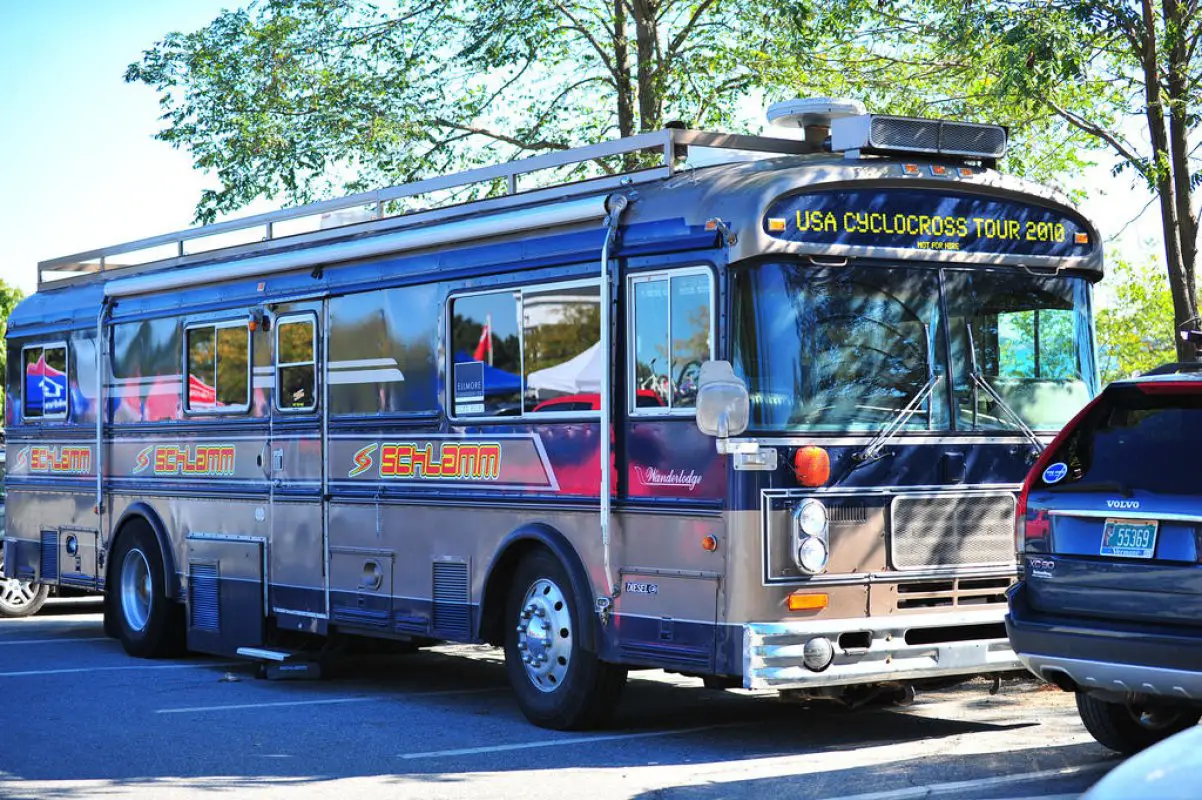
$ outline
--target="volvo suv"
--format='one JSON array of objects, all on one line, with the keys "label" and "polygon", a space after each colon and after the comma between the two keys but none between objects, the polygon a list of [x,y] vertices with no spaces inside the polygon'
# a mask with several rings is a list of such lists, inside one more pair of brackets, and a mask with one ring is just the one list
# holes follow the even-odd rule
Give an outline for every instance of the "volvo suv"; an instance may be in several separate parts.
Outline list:
[{"label": "volvo suv", "polygon": [[1016,535],[1022,576],[1009,593],[1008,633],[1015,651],[1034,674],[1074,694],[1084,726],[1103,746],[1130,754],[1197,723],[1202,713],[1202,469],[1202,374],[1172,365],[1141,378],[1112,383],[1071,421],[1041,455],[1023,485],[1017,506]]}]

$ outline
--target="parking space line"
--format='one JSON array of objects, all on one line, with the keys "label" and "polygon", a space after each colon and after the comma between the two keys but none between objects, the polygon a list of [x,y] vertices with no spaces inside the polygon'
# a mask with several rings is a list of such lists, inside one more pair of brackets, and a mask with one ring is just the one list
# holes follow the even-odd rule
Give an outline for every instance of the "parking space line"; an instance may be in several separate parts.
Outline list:
[{"label": "parking space line", "polygon": [[232,704],[196,707],[163,708],[155,711],[159,714],[199,713],[221,711],[229,711],[278,707],[291,707],[339,704],[373,701],[393,701],[410,697],[432,697],[477,694],[503,691],[508,687],[488,687],[482,688],[402,693],[395,695],[381,695],[289,701]]},{"label": "parking space line", "polygon": [[598,742],[642,739],[646,738],[676,736],[717,729],[749,726],[759,723],[730,723],[660,731],[651,731],[627,734],[614,734],[590,736],[580,736],[541,741],[413,753],[400,754],[400,758],[407,760],[471,755],[540,748],[578,745]]},{"label": "parking space line", "polygon": [[90,637],[86,638],[65,638],[43,639],[7,640],[0,640],[0,646],[14,646],[18,645],[25,646],[29,645],[67,643],[90,642],[108,641],[110,637]]},{"label": "parking space line", "polygon": [[958,797],[970,796],[966,790],[974,790],[978,791],[1008,784],[1069,777],[1111,769],[1116,764],[1109,762],[1104,762],[1064,767],[1032,772],[961,781],[924,785],[884,791],[834,797],[830,800],[909,800],[913,798],[925,798],[951,795]]},{"label": "parking space line", "polygon": [[234,663],[200,663],[198,664],[159,664],[108,666],[101,666],[25,671],[0,672],[0,678],[71,674],[120,671],[149,670],[192,669],[238,666]]}]

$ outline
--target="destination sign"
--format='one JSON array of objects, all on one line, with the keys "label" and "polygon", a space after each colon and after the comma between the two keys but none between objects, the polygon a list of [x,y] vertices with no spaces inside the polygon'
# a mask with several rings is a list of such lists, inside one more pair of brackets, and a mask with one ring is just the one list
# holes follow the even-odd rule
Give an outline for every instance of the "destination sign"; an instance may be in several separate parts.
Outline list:
[{"label": "destination sign", "polygon": [[855,247],[1059,257],[1075,257],[1089,254],[1094,245],[1087,227],[1079,217],[1028,203],[969,194],[917,189],[881,189],[873,190],[833,190],[794,195],[776,200],[762,220],[766,234],[790,242]]}]

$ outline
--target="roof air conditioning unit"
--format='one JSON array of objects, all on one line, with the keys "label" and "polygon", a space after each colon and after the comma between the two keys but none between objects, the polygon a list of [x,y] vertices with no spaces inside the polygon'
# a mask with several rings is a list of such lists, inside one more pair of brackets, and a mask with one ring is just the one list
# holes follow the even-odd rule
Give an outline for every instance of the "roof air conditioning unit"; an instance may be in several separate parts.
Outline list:
[{"label": "roof air conditioning unit", "polygon": [[862,116],[866,114],[865,106],[860,101],[852,99],[818,97],[816,98],[802,98],[773,103],[767,110],[766,115],[770,125],[787,128],[799,128],[804,131],[806,141],[816,149],[824,149],[825,142],[830,133],[833,120],[847,117]]}]

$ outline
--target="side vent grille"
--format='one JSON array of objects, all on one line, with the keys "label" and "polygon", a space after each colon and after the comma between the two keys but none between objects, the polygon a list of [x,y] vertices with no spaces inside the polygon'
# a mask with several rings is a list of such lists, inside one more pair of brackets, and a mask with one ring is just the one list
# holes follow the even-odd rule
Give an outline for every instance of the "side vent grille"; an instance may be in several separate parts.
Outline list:
[{"label": "side vent grille", "polygon": [[866,523],[868,515],[867,507],[862,504],[857,504],[853,505],[831,506],[828,509],[828,521],[832,524],[859,524]]},{"label": "side vent grille", "polygon": [[218,570],[216,565],[192,563],[190,567],[189,588],[189,598],[190,628],[198,631],[219,632],[219,591]]},{"label": "side vent grille", "polygon": [[467,638],[470,634],[470,607],[468,567],[467,562],[434,562],[433,567],[433,591],[434,597],[433,620],[433,631],[435,635],[451,638]]},{"label": "side vent grille", "polygon": [[40,581],[57,581],[59,577],[59,536],[57,531],[42,531],[41,536],[40,565]]}]

